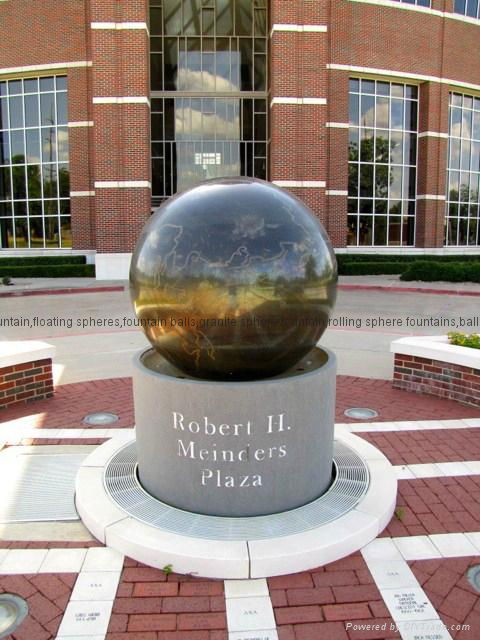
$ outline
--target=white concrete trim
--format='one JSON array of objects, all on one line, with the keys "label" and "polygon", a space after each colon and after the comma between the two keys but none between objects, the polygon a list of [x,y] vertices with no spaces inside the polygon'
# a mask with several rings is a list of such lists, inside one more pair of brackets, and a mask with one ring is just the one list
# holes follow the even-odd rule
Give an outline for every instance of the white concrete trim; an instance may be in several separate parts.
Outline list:
[{"label": "white concrete trim", "polygon": [[480,369],[480,350],[472,348],[454,345],[450,344],[446,335],[440,336],[416,336],[400,338],[391,342],[390,351],[392,353],[407,355],[440,361],[451,364]]},{"label": "white concrete trim", "polygon": [[273,183],[278,186],[288,188],[326,188],[326,181],[307,181],[285,180],[274,180]]},{"label": "white concrete trim", "polygon": [[[99,439],[122,438],[131,439],[135,433],[133,428],[91,428],[39,429],[21,425],[15,421],[10,421],[0,426],[0,438],[13,446],[20,444],[23,439]],[[414,421],[382,422],[335,424],[338,433],[353,433],[413,431],[480,428],[480,419],[471,419]],[[436,465],[428,465],[431,469],[424,465],[399,465],[394,468],[398,478],[431,477],[449,475],[453,468],[447,468],[441,462]],[[480,461],[464,461],[460,462],[469,469],[469,475],[475,475],[480,474]],[[459,466],[455,475],[464,475]]]},{"label": "white concrete trim", "polygon": [[415,431],[445,429],[463,429],[480,428],[480,419],[476,418],[469,419],[447,420],[402,421],[392,422],[345,423],[337,423],[336,428],[355,433],[378,432],[405,431]]},{"label": "white concrete trim", "polygon": [[480,247],[476,246],[446,246],[439,248],[426,248],[404,247],[377,247],[373,246],[357,247],[350,247],[335,248],[335,252],[341,254],[376,254],[389,255],[387,254],[410,255],[480,255]]},{"label": "white concrete trim", "polygon": [[325,194],[329,196],[348,196],[348,191],[346,190],[326,190]]},{"label": "white concrete trim", "polygon": [[296,24],[277,23],[272,25],[271,36],[276,32],[286,32],[309,33],[326,33],[328,29],[327,25],[318,25],[306,24],[304,25]]},{"label": "white concrete trim", "polygon": [[429,137],[433,137],[445,139],[448,139],[449,137],[448,133],[429,131],[426,131],[418,133],[418,138]]},{"label": "white concrete trim", "polygon": [[388,7],[419,12],[442,18],[458,20],[464,22],[475,25],[480,25],[480,19],[474,18],[453,12],[444,12],[427,7],[412,5],[400,2],[396,2],[393,0],[349,0],[349,1]]},{"label": "white concrete trim", "polygon": [[437,17],[445,17],[449,15],[441,11],[432,9],[432,8],[415,5],[408,4],[392,0],[350,0],[348,1],[367,4],[371,4],[379,6],[390,7],[397,9],[401,9],[418,12],[430,15]]},{"label": "white concrete trim", "polygon": [[[391,538],[378,538],[361,550],[364,559],[378,589],[402,638],[425,637],[427,633],[440,640],[451,640],[443,622],[410,568]],[[388,630],[384,629],[385,635],[388,635]],[[411,606],[405,606],[405,600]]]},{"label": "white concrete trim", "polygon": [[480,461],[453,461],[449,462],[424,464],[398,465],[394,467],[398,479],[417,479],[437,477],[457,477],[475,475],[480,475]]},{"label": "white concrete trim", "polygon": [[70,193],[70,197],[88,197],[93,196],[95,195],[95,191],[71,191]]},{"label": "white concrete trim", "polygon": [[0,342],[0,368],[8,367],[34,361],[54,358],[56,351],[56,347],[45,342],[29,340],[19,341],[10,341],[4,340]]},{"label": "white concrete trim", "polygon": [[56,636],[57,640],[66,640],[87,634],[91,640],[105,637],[109,623],[123,566],[124,557],[114,550],[106,548],[93,548],[88,550],[60,624],[58,632]]},{"label": "white concrete trim", "polygon": [[147,181],[133,180],[126,180],[122,181],[96,181],[94,184],[95,188],[151,188],[151,182]]},{"label": "white concrete trim", "polygon": [[326,98],[300,97],[273,97],[271,101],[271,107],[277,104],[290,105],[326,105],[327,102]]},{"label": "white concrete trim", "polygon": [[416,195],[417,200],[428,200],[445,201],[447,196],[443,195],[431,194],[417,194],[417,197]]},{"label": "white concrete trim", "polygon": [[134,435],[134,429],[128,428],[115,428],[99,429],[95,428],[47,429],[24,427],[15,420],[0,426],[0,440],[9,444],[10,446],[21,445],[23,439],[57,439],[61,440],[70,439],[106,439],[123,437],[130,438]]},{"label": "white concrete trim", "polygon": [[376,75],[411,80],[421,82],[434,82],[452,86],[470,89],[476,91],[480,91],[480,85],[476,84],[468,83],[462,81],[434,76],[413,73],[388,69],[383,69],[341,64],[331,63],[326,65],[327,69],[333,70],[344,71],[354,73]]},{"label": "white concrete trim", "polygon": [[148,34],[148,26],[146,22],[91,22],[91,30],[145,30]]},{"label": "white concrete trim", "polygon": [[[15,421],[10,421],[0,426],[0,438],[13,446],[20,444],[23,439],[106,439],[123,437],[130,440],[134,434],[134,428],[93,428],[39,429],[21,425]],[[460,419],[458,420],[437,420],[417,421],[383,422],[336,424],[336,428],[339,433],[353,433],[413,431],[480,428],[480,419]],[[434,465],[430,470],[424,465],[410,465],[398,466],[394,468],[398,478],[408,478],[420,477],[416,474],[423,474],[421,477],[431,477],[448,475],[446,471],[453,472],[439,462],[440,466]],[[475,475],[480,474],[480,461],[464,461],[460,463],[469,469],[469,475]],[[455,475],[465,475],[459,472],[460,466]],[[415,466],[415,474],[410,468]]]},{"label": "white concrete trim", "polygon": [[67,123],[69,128],[86,127],[93,127],[95,122],[91,121],[72,121]]},{"label": "white concrete trim", "polygon": [[256,580],[225,580],[227,629],[229,633],[229,640],[253,639],[262,640],[278,640],[276,625],[272,602],[269,593],[266,579]]},{"label": "white concrete trim", "polygon": [[104,466],[114,453],[126,444],[125,438],[111,440],[97,448],[83,463],[77,476],[76,487],[76,507],[84,523],[96,538],[124,554],[148,565],[160,568],[171,563],[179,573],[196,573],[200,576],[233,579],[261,578],[298,572],[322,565],[348,555],[374,540],[391,519],[396,505],[397,482],[392,465],[378,449],[361,438],[352,434],[339,432],[336,437],[352,448],[368,463],[370,474],[370,485],[365,495],[353,510],[325,525],[293,535],[261,540],[224,541],[193,538],[148,525],[132,518],[108,497],[103,480]]},{"label": "white concrete trim", "polygon": [[405,560],[410,561],[428,559],[436,559],[480,555],[480,532],[471,532],[467,533],[458,533],[436,534],[417,536],[396,537],[391,539]]},{"label": "white concrete trim", "polygon": [[348,129],[350,128],[350,124],[349,123],[335,122],[328,122],[324,125],[328,128],[333,128]]},{"label": "white concrete trim", "polygon": [[96,280],[128,280],[132,253],[97,253],[95,262]]},{"label": "white concrete trim", "polygon": [[92,97],[92,104],[143,104],[150,105],[150,99],[145,96],[127,96],[119,97],[108,96],[104,97]]},{"label": "white concrete trim", "polygon": [[4,75],[18,73],[24,73],[48,71],[69,69],[70,68],[75,68],[92,67],[92,61],[77,61],[75,62],[63,62],[46,64],[12,67],[0,69],[0,75]]},{"label": "white concrete trim", "polygon": [[457,13],[445,13],[444,16],[446,18],[455,20],[463,22],[477,26],[480,26],[480,19],[476,18],[474,18]]},{"label": "white concrete trim", "polygon": [[[55,548],[53,549],[16,549],[6,550],[0,561],[0,574],[15,574],[30,573],[34,574],[41,573],[75,573],[79,572],[87,554],[88,548]],[[25,551],[35,551],[39,552],[35,554],[29,553],[25,553]]]}]

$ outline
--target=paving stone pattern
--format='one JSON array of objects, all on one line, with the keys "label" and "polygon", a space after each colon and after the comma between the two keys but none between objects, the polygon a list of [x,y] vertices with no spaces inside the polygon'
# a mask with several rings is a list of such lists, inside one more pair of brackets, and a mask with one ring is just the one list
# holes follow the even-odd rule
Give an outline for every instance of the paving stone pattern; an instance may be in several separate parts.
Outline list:
[{"label": "paving stone pattern", "polygon": [[[443,621],[450,628],[450,633],[455,640],[473,640],[480,637],[480,598],[468,582],[466,574],[470,566],[479,564],[479,557],[464,557],[438,560],[421,560],[409,563],[410,567]],[[468,625],[469,629],[457,629],[458,625]]]},{"label": "paving stone pattern", "polygon": [[473,476],[429,478],[410,480],[400,480],[398,484],[397,509],[395,514],[388,526],[381,535],[393,537],[436,534],[441,533],[473,532],[480,531],[480,476]]},{"label": "paving stone pattern", "polygon": [[63,574],[46,574],[6,575],[0,576],[0,593],[13,593],[25,599],[28,603],[29,613],[27,617],[14,633],[6,637],[9,640],[49,640],[54,637],[58,629],[78,574],[61,573]]}]

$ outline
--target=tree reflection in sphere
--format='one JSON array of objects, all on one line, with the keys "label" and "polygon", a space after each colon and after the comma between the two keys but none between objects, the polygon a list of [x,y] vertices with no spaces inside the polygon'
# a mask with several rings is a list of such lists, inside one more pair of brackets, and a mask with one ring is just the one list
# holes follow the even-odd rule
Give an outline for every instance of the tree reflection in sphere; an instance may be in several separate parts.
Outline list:
[{"label": "tree reflection in sphere", "polygon": [[226,178],[208,181],[170,199],[160,207],[145,226],[132,257],[130,276],[130,289],[135,311],[149,340],[157,351],[184,373],[199,378],[225,380],[259,379],[278,375],[293,366],[314,347],[326,328],[335,301],[337,274],[334,254],[322,225],[299,199],[267,182],[248,178]]}]

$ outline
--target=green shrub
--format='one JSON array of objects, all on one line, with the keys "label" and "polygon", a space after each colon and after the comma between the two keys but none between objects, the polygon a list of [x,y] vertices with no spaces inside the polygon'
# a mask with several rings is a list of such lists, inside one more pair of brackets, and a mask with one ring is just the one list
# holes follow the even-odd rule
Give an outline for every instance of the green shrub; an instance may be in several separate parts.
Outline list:
[{"label": "green shrub", "polygon": [[449,332],[448,336],[450,344],[478,349],[480,349],[480,334],[466,334],[459,332]]},{"label": "green shrub", "polygon": [[71,256],[68,255],[64,256],[33,256],[11,257],[0,257],[0,267],[7,266],[16,266],[47,265],[80,265],[86,263],[86,256],[82,255],[75,255]]},{"label": "green shrub", "polygon": [[5,276],[12,278],[31,278],[42,277],[46,278],[75,277],[95,277],[95,265],[79,264],[41,265],[21,266],[3,266],[1,259],[0,261],[0,277]]},{"label": "green shrub", "polygon": [[405,265],[397,262],[377,262],[374,261],[370,262],[348,262],[338,265],[338,271],[339,275],[368,275],[391,274],[400,274],[405,269]]},{"label": "green shrub", "polygon": [[395,262],[403,264],[409,264],[418,261],[451,262],[480,262],[480,255],[424,255],[412,254],[408,255],[402,254],[342,254],[336,254],[338,264],[341,265],[348,263],[372,262]]},{"label": "green shrub", "polygon": [[445,263],[429,261],[419,260],[408,266],[399,279],[407,281],[426,281],[431,282],[435,281],[458,282],[480,282],[480,262],[468,262],[470,263],[454,262]]}]

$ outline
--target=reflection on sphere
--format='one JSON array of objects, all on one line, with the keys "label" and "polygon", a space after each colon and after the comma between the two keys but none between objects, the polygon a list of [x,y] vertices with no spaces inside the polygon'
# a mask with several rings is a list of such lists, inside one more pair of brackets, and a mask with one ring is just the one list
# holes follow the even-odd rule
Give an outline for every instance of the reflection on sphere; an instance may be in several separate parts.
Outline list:
[{"label": "reflection on sphere", "polygon": [[290,194],[266,182],[247,178],[226,178],[206,182],[169,200],[160,207],[145,226],[132,258],[130,277],[131,294],[136,314],[148,338],[157,351],[186,374],[201,378],[225,380],[259,379],[278,375],[294,365],[313,348],[325,330],[335,301],[337,276],[335,258],[324,229],[306,206]]}]

